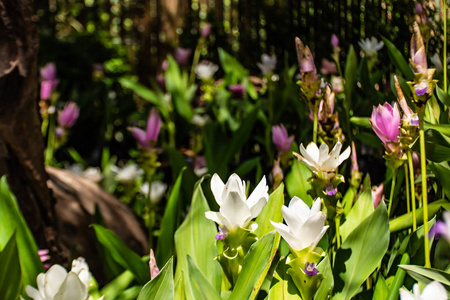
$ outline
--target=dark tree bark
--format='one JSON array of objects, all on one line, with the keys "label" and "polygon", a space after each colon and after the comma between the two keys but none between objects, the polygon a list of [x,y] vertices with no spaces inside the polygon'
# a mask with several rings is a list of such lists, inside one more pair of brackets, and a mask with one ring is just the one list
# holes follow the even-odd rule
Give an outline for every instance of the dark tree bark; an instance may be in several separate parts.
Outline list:
[{"label": "dark tree bark", "polygon": [[27,0],[0,0],[0,175],[7,175],[8,182],[18,201],[23,214],[34,236],[39,247],[50,249],[53,256],[57,261],[55,254],[61,252],[56,239],[52,197],[47,187],[48,176],[44,168],[44,145],[40,129],[40,122],[37,106],[37,60],[38,42],[36,25],[33,19],[32,4]]}]

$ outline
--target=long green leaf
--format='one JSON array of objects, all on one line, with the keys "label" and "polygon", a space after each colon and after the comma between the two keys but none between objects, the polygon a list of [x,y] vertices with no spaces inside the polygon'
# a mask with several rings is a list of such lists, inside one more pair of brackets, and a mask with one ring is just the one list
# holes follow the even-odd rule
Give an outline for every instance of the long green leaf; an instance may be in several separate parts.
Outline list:
[{"label": "long green leaf", "polygon": [[284,185],[283,183],[269,196],[268,203],[264,207],[261,212],[258,216],[255,221],[258,225],[258,227],[255,231],[255,233],[259,238],[263,236],[274,229],[270,222],[270,221],[279,222],[283,222],[283,217],[281,213],[281,208],[284,203]]},{"label": "long green leaf", "polygon": [[137,300],[164,299],[174,299],[174,291],[173,268],[173,258],[171,258],[157,276],[147,283],[142,289],[138,296]]},{"label": "long green leaf", "polygon": [[107,249],[108,249],[111,255],[116,262],[126,269],[130,270],[135,276],[138,282],[143,285],[149,281],[150,277],[150,273],[149,266],[141,260],[139,256],[125,245],[125,244],[116,234],[109,230],[99,225],[93,225],[97,238],[100,244]]},{"label": "long green leaf", "polygon": [[291,278],[287,273],[288,265],[284,262],[286,262],[286,258],[279,262],[272,280],[272,284],[268,293],[267,300],[301,300],[299,293],[294,283]]},{"label": "long green leaf", "polygon": [[318,271],[324,275],[324,278],[321,283],[314,297],[315,300],[324,300],[328,299],[329,295],[331,295],[334,285],[333,271],[332,270],[330,261],[328,256],[326,256],[319,264],[317,267]]},{"label": "long green leaf", "polygon": [[351,232],[366,218],[375,210],[374,207],[371,194],[371,190],[366,189],[359,197],[355,204],[350,211],[347,217],[346,216],[346,220],[340,228],[340,232],[342,237],[342,241],[345,241]]},{"label": "long green leaf", "polygon": [[383,37],[382,38],[387,48],[389,57],[390,57],[392,63],[403,73],[404,77],[408,80],[413,80],[414,76],[414,74],[411,68],[401,53],[387,38]]},{"label": "long green leaf", "polygon": [[351,45],[350,45],[347,57],[345,68],[345,108],[347,112],[350,108],[351,104],[352,93],[356,82],[357,74],[357,59],[355,51],[353,46]]},{"label": "long green leaf", "polygon": [[4,175],[0,180],[0,249],[4,247],[8,242],[15,231],[16,233],[16,241],[19,254],[23,285],[27,285],[36,286],[36,278],[38,274],[44,271],[43,266],[39,258],[37,246],[31,233],[22,215],[17,203],[16,199],[10,190]]},{"label": "long green leaf", "polygon": [[190,276],[188,267],[187,256],[189,255],[195,263],[200,271],[208,280],[211,285],[216,291],[220,291],[221,281],[221,277],[222,271],[220,265],[215,259],[218,254],[215,237],[217,230],[215,223],[205,218],[205,212],[209,211],[209,207],[201,187],[202,180],[199,180],[194,189],[190,211],[181,225],[175,233],[175,244],[177,256],[177,264],[175,276],[175,281],[179,280],[184,272],[185,286],[187,281],[186,278]]},{"label": "long green leaf", "polygon": [[[232,293],[228,299],[230,300],[251,299],[251,296],[256,296],[253,292],[258,292],[260,287],[256,286],[259,281],[261,284],[270,266],[274,245],[276,242],[275,232],[274,231],[265,235],[251,246],[249,251],[244,258],[242,269]],[[278,241],[279,243],[279,236]]]},{"label": "long green leaf", "polygon": [[388,215],[384,203],[381,203],[375,211],[367,218],[350,234],[336,254],[334,269],[335,291],[334,300],[342,300],[351,299],[356,293],[361,285],[374,270],[378,265],[386,252],[389,242],[389,234]]},{"label": "long green leaf", "polygon": [[217,291],[212,287],[208,281],[204,276],[199,270],[190,256],[187,256],[188,267],[190,276],[185,278],[189,279],[188,280],[188,284],[191,292],[193,296],[193,299],[198,300],[204,299],[205,300],[221,300],[221,298]]},{"label": "long green leaf", "polygon": [[432,281],[438,281],[446,286],[446,289],[449,290],[450,288],[450,273],[441,270],[414,265],[399,265],[399,267],[405,270],[409,275],[422,284],[426,285]]},{"label": "long green leaf", "polygon": [[177,224],[177,220],[179,213],[179,201],[181,196],[180,191],[183,175],[185,168],[183,168],[178,177],[172,189],[171,194],[167,203],[163,218],[161,222],[161,228],[156,251],[156,261],[159,266],[165,265],[168,260],[173,256],[174,252],[174,235],[176,228]]},{"label": "long green leaf", "polygon": [[21,270],[20,266],[18,250],[16,240],[16,234],[14,233],[9,240],[6,245],[0,253],[0,294],[2,300],[14,300],[18,299],[20,293],[22,288],[21,283]]}]

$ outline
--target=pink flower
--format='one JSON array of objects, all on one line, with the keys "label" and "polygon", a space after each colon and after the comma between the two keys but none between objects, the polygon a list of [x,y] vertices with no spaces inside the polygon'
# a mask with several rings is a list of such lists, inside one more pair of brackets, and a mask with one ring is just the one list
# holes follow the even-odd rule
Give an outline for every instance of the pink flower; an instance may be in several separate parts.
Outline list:
[{"label": "pink flower", "polygon": [[317,70],[315,66],[313,56],[309,47],[304,45],[302,41],[297,37],[295,39],[297,53],[297,57],[299,66],[303,81],[314,81],[318,80]]},{"label": "pink flower", "polygon": [[427,59],[426,54],[425,47],[418,24],[415,21],[414,26],[414,32],[411,39],[411,57],[410,61],[415,73],[427,73]]},{"label": "pink flower", "polygon": [[371,190],[372,198],[374,206],[375,210],[381,202],[383,198],[384,184],[382,183],[378,186],[373,186]]},{"label": "pink flower", "polygon": [[69,102],[64,106],[63,110],[59,112],[58,117],[58,125],[64,128],[71,128],[75,123],[79,116],[79,108],[77,104],[73,102]]},{"label": "pink flower", "polygon": [[400,113],[397,104],[395,103],[393,108],[387,101],[383,106],[380,105],[377,107],[374,106],[371,118],[368,119],[373,129],[377,135],[385,145],[388,150],[395,152],[397,147],[392,143],[398,143],[399,141],[400,130],[399,128],[401,120],[400,117]]},{"label": "pink flower", "polygon": [[176,48],[175,51],[174,57],[176,61],[179,65],[184,65],[182,66],[188,65],[190,56],[191,55],[191,51],[190,49],[180,48]]},{"label": "pink flower", "polygon": [[322,74],[326,75],[331,74],[335,74],[337,71],[336,63],[329,60],[325,58],[323,58],[322,61],[322,65],[320,71]]},{"label": "pink flower", "polygon": [[153,143],[157,141],[161,126],[161,120],[159,116],[158,111],[154,108],[151,109],[147,122],[147,127],[145,131],[137,127],[129,127],[128,129],[132,134],[133,136],[138,142],[142,148],[151,148]]},{"label": "pink flower", "polygon": [[228,88],[229,89],[231,93],[231,97],[235,99],[243,99],[245,91],[245,89],[243,85],[239,84],[234,84],[236,85],[229,85]]},{"label": "pink flower", "polygon": [[331,43],[333,47],[334,48],[338,48],[339,46],[339,40],[336,34],[332,34],[331,39]]},{"label": "pink flower", "polygon": [[59,82],[59,80],[55,77],[57,76],[56,67],[54,63],[47,63],[45,66],[40,69],[41,82],[40,97],[43,100],[51,99],[50,98],[52,92],[57,86]]},{"label": "pink flower", "polygon": [[289,151],[293,142],[294,138],[294,136],[289,137],[286,129],[283,124],[281,124],[272,127],[272,139],[279,152],[283,153]]},{"label": "pink flower", "polygon": [[149,262],[150,276],[151,279],[155,278],[159,273],[160,271],[157,265],[153,250],[151,248],[150,251],[150,258]]},{"label": "pink flower", "polygon": [[212,26],[210,23],[206,23],[201,30],[201,36],[205,38],[209,36],[211,34],[211,30]]}]

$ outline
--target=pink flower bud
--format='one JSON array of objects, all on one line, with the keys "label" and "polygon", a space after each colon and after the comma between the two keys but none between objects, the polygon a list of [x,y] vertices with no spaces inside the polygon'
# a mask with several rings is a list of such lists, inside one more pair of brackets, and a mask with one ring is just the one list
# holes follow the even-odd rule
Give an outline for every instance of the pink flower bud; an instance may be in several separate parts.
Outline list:
[{"label": "pink flower bud", "polygon": [[338,48],[339,46],[339,40],[337,36],[335,35],[337,34],[332,34],[331,39],[331,43],[333,47],[334,48]]},{"label": "pink flower bud", "polygon": [[201,30],[201,36],[205,38],[209,36],[211,33],[212,25],[210,23],[206,23]]},{"label": "pink flower bud", "polygon": [[371,118],[368,119],[371,124],[373,129],[382,142],[384,143],[387,149],[393,152],[396,150],[396,146],[392,144],[399,142],[400,129],[399,128],[401,119],[400,118],[400,113],[397,104],[395,103],[393,108],[387,101],[383,106],[380,105],[377,107],[374,106]]},{"label": "pink flower bud", "polygon": [[374,208],[376,209],[381,202],[383,198],[384,184],[382,183],[378,186],[373,186],[371,191]]},{"label": "pink flower bud", "polygon": [[326,75],[333,74],[337,73],[337,68],[336,63],[325,58],[323,58],[322,61],[322,65],[320,71],[322,74]]},{"label": "pink flower bud", "polygon": [[283,153],[289,151],[293,142],[294,138],[294,136],[289,137],[286,129],[283,124],[281,124],[272,127],[272,139],[279,152]]},{"label": "pink flower bud", "polygon": [[132,134],[134,138],[135,138],[142,148],[151,148],[152,146],[157,140],[161,127],[161,120],[159,116],[158,111],[153,107],[148,117],[146,131],[143,130],[137,127],[129,127],[128,129]]},{"label": "pink flower bud", "polygon": [[62,111],[59,111],[58,118],[58,123],[61,127],[70,128],[74,125],[79,116],[79,108],[77,104],[73,102],[67,102]]},{"label": "pink flower bud", "polygon": [[176,48],[175,51],[174,57],[176,61],[179,65],[185,66],[189,64],[189,59],[191,54],[191,50],[190,49],[180,48]]},{"label": "pink flower bud", "polygon": [[160,271],[157,265],[153,250],[151,248],[150,251],[150,258],[149,262],[150,276],[151,279],[155,278],[159,273]]}]

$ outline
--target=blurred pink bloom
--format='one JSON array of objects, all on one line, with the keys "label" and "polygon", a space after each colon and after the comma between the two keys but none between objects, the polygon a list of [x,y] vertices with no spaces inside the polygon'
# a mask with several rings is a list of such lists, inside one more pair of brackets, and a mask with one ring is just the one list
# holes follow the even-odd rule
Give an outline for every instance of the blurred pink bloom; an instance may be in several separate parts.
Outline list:
[{"label": "blurred pink bloom", "polygon": [[168,69],[169,63],[167,59],[163,61],[161,65],[162,72],[163,70],[164,72]]},{"label": "blurred pink bloom", "polygon": [[334,48],[338,48],[339,46],[339,40],[336,34],[332,34],[331,39],[331,43],[333,47]]},{"label": "blurred pink bloom", "polygon": [[281,125],[276,125],[272,127],[272,139],[279,152],[284,153],[284,152],[288,152],[290,149],[294,139],[293,135],[289,137],[286,129],[283,124],[279,124]]},{"label": "blurred pink bloom", "polygon": [[39,251],[38,249],[38,254],[40,258],[40,261],[43,262],[44,262],[50,259],[50,256],[47,254],[49,254],[49,250],[47,249],[40,249]]},{"label": "blurred pink bloom", "polygon": [[371,190],[372,198],[374,206],[375,210],[381,202],[383,198],[384,184],[382,183],[378,186],[373,186]]},{"label": "blurred pink bloom", "polygon": [[70,128],[74,125],[77,120],[79,116],[79,108],[77,104],[73,102],[67,102],[62,111],[59,111],[58,118],[58,125],[64,128]]},{"label": "blurred pink bloom", "polygon": [[228,88],[229,89],[231,93],[231,97],[235,99],[242,99],[244,98],[244,94],[245,90],[244,86],[240,84],[236,84],[234,85],[229,85]]},{"label": "blurred pink bloom", "polygon": [[356,147],[354,141],[352,141],[351,148],[352,146],[351,163],[351,171],[354,172],[359,172],[359,167],[357,157]]},{"label": "blurred pink bloom", "polygon": [[161,125],[161,120],[157,111],[155,107],[151,109],[147,122],[147,127],[145,131],[137,127],[129,127],[128,129],[132,134],[133,136],[138,142],[142,148],[151,148],[153,143],[157,140],[160,131]]},{"label": "blurred pink bloom", "polygon": [[274,160],[274,162],[273,166],[272,171],[271,170],[273,180],[275,181],[277,177],[278,174],[280,182],[284,177],[283,171],[280,165],[280,159],[279,156],[277,160]]},{"label": "blurred pink bloom", "polygon": [[54,63],[47,63],[45,66],[40,69],[40,80],[41,82],[40,97],[43,101],[44,100],[50,99],[51,94],[54,89],[55,89],[59,82],[59,80],[55,77],[57,76],[56,67]]},{"label": "blurred pink bloom", "polygon": [[314,81],[318,80],[317,70],[315,66],[313,56],[309,47],[304,45],[302,41],[297,37],[295,39],[297,53],[297,57],[301,75],[302,73],[302,81]]},{"label": "blurred pink bloom", "polygon": [[400,118],[400,113],[397,104],[395,103],[393,108],[387,101],[383,106],[373,107],[372,115],[369,121],[373,129],[382,142],[383,142],[388,149],[394,152],[397,148],[392,144],[399,142],[400,129],[399,128],[401,119]]},{"label": "blurred pink bloom", "polygon": [[322,65],[320,71],[322,74],[326,75],[333,74],[337,73],[337,70],[336,63],[325,58],[323,58],[322,61]]},{"label": "blurred pink bloom", "polygon": [[201,30],[201,36],[205,38],[209,36],[211,33],[212,25],[210,23],[206,23]]},{"label": "blurred pink bloom", "polygon": [[185,66],[188,65],[190,56],[192,51],[190,49],[180,48],[176,48],[175,51],[174,57],[176,61],[179,65]]},{"label": "blurred pink bloom", "polygon": [[203,156],[195,156],[193,163],[193,165],[194,173],[199,177],[201,177],[205,175],[208,171],[208,170],[205,157]]},{"label": "blurred pink bloom", "polygon": [[427,59],[426,54],[425,47],[418,24],[415,21],[414,26],[414,32],[411,39],[411,45],[410,47],[411,57],[410,61],[415,73],[427,73]]},{"label": "blurred pink bloom", "polygon": [[159,273],[160,271],[157,265],[153,250],[151,248],[150,250],[150,258],[149,262],[150,274],[150,278],[152,279],[156,277]]}]

